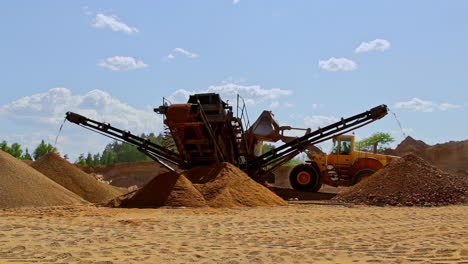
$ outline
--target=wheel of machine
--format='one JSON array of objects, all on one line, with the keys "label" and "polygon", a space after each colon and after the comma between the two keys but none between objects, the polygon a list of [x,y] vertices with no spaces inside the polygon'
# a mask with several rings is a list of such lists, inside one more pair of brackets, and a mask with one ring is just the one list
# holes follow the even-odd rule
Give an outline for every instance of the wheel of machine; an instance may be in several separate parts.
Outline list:
[{"label": "wheel of machine", "polygon": [[321,178],[316,168],[310,165],[305,164],[301,164],[293,168],[290,174],[290,184],[295,190],[313,192],[317,192],[321,187],[322,183]]},{"label": "wheel of machine", "polygon": [[366,169],[362,169],[356,172],[354,176],[353,177],[353,185],[356,184],[372,175],[373,174],[375,173],[375,170],[367,168]]}]

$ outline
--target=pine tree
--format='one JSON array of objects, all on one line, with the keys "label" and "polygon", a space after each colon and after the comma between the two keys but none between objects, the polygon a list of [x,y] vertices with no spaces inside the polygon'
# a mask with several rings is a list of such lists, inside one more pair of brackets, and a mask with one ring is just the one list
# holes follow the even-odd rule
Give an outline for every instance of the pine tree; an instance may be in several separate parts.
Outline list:
[{"label": "pine tree", "polygon": [[46,144],[43,139],[41,142],[35,150],[34,149],[33,156],[35,160],[36,160],[45,155],[52,152],[57,152],[57,149],[50,144]]}]

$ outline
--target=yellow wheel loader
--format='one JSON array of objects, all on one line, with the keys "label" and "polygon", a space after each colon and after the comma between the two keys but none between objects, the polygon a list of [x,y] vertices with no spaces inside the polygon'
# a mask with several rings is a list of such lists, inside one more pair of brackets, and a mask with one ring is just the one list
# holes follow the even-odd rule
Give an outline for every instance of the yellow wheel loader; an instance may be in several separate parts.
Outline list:
[{"label": "yellow wheel loader", "polygon": [[310,160],[305,164],[298,165],[291,170],[289,177],[291,186],[297,190],[315,192],[321,188],[322,184],[326,184],[332,186],[350,186],[355,184],[368,177],[381,168],[393,160],[398,159],[396,156],[377,154],[361,151],[354,150],[355,142],[355,138],[351,135],[341,135],[333,138],[333,147],[330,154],[321,153],[308,150],[305,151]]}]

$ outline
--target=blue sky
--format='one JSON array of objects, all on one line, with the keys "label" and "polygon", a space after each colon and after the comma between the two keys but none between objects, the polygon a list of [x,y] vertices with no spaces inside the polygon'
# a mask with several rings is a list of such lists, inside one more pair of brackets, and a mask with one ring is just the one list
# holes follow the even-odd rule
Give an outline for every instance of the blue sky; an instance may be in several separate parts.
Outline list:
[{"label": "blue sky", "polygon": [[[66,111],[72,110],[138,133],[162,130],[161,118],[150,110],[160,105],[163,96],[182,103],[187,94],[194,92],[219,91],[224,98],[232,100],[236,91],[247,99],[250,117],[254,119],[265,109],[272,110],[282,125],[313,128],[325,125],[343,116],[350,116],[380,104],[387,104],[397,115],[407,134],[432,144],[454,140],[467,140],[468,125],[466,121],[468,99],[466,91],[468,79],[466,64],[468,57],[468,1],[304,1],[229,0],[191,1],[2,1],[0,21],[3,25],[0,46],[1,63],[0,138],[33,148],[41,138],[53,141]],[[80,153],[101,151],[108,140],[67,123],[57,145],[61,152],[76,156]],[[395,119],[391,115],[355,133],[360,139],[377,131],[390,132],[399,142],[402,137]]]}]

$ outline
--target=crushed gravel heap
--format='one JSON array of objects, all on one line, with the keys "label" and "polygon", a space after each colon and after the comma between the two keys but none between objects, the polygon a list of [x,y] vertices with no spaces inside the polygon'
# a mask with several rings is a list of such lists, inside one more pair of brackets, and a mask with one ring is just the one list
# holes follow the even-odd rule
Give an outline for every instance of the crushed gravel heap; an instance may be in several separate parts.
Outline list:
[{"label": "crushed gravel heap", "polygon": [[188,179],[192,181],[196,189],[200,191],[210,207],[242,207],[273,206],[284,205],[288,203],[267,188],[251,179],[247,174],[235,166],[227,162],[223,162],[210,166],[197,167],[186,172],[185,174]]},{"label": "crushed gravel heap", "polygon": [[454,204],[463,204],[468,202],[468,178],[449,174],[433,166],[421,158],[413,154],[408,154],[386,166],[367,179],[338,194],[333,200],[350,203],[371,205],[414,206],[440,206]]},{"label": "crushed gravel heap", "polygon": [[413,152],[413,153],[417,153],[429,147],[429,145],[424,142],[420,140],[417,140],[411,137],[412,136],[407,136],[395,149],[395,151],[401,155],[401,154],[405,154]]},{"label": "crushed gravel heap", "polygon": [[88,203],[80,197],[59,185],[25,163],[0,150],[0,208],[34,207],[79,204],[85,204]]},{"label": "crushed gravel heap", "polygon": [[35,169],[48,177],[52,180],[88,201],[94,203],[99,203],[106,202],[124,193],[124,191],[110,185],[98,181],[92,176],[87,174],[55,153],[48,153],[33,163],[31,167]]},{"label": "crushed gravel heap", "polygon": [[165,173],[155,178],[143,188],[113,200],[109,205],[111,206],[130,207],[148,207],[177,206],[196,207],[205,206],[225,208],[232,207],[274,206],[287,204],[285,201],[269,190],[265,187],[252,180],[248,175],[233,165],[228,163],[221,163],[211,166],[197,167],[179,174],[174,172]]},{"label": "crushed gravel heap", "polygon": [[176,207],[180,206],[191,207],[201,207],[207,205],[205,199],[186,177],[175,172],[167,172],[156,177],[141,189],[135,191],[119,197],[111,201],[108,205],[112,207],[153,207],[172,206]]}]

